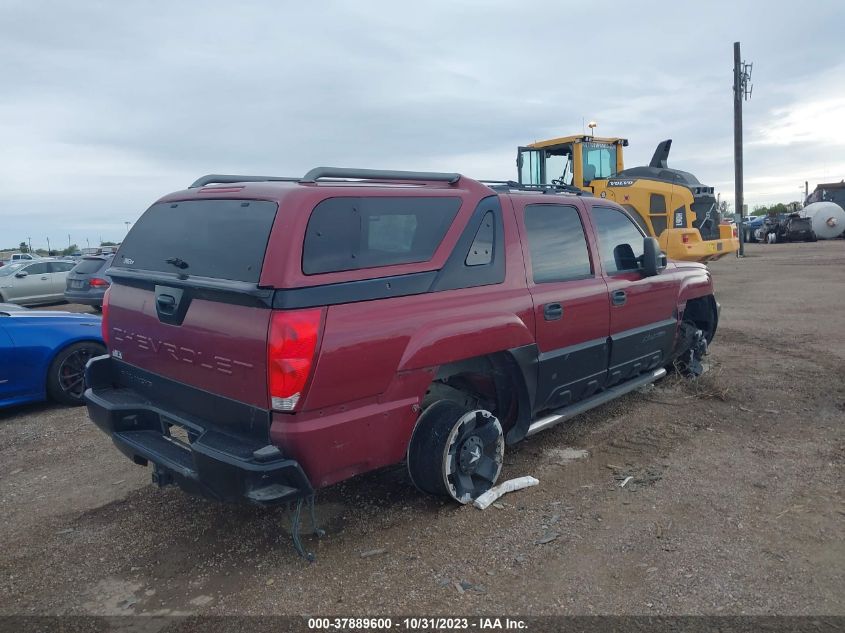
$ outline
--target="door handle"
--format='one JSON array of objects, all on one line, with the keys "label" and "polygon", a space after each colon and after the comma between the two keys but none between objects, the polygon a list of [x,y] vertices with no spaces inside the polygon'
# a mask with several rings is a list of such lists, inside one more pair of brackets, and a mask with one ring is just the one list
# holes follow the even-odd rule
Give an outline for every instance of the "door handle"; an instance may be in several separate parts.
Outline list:
[{"label": "door handle", "polygon": [[612,292],[611,297],[613,306],[621,306],[625,304],[627,299],[627,293],[623,290],[617,290]]},{"label": "door handle", "polygon": [[43,280],[47,280],[48,278],[47,276],[43,276],[39,279]]},{"label": "door handle", "polygon": [[563,306],[559,303],[551,303],[544,306],[544,320],[549,321],[560,320],[563,316]]}]

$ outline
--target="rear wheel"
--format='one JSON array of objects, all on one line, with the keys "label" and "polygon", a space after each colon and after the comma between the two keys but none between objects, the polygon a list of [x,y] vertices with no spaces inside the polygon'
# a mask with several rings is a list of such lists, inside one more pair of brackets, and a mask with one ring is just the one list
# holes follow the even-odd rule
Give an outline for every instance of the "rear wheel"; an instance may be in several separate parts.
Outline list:
[{"label": "rear wheel", "polygon": [[462,504],[469,503],[494,485],[501,471],[504,449],[504,439],[501,425],[496,417],[488,411],[481,409],[469,410],[452,401],[441,400],[428,407],[420,417],[409,444],[407,464],[410,476],[415,485],[422,491],[433,495],[448,496]]},{"label": "rear wheel", "polygon": [[92,306],[95,312],[101,313],[102,311],[102,305],[96,305]]},{"label": "rear wheel", "polygon": [[104,354],[107,349],[101,344],[93,340],[73,344],[60,351],[51,363],[47,377],[47,393],[52,400],[67,405],[82,405],[82,397],[84,390],[84,372],[87,361],[91,358]]}]

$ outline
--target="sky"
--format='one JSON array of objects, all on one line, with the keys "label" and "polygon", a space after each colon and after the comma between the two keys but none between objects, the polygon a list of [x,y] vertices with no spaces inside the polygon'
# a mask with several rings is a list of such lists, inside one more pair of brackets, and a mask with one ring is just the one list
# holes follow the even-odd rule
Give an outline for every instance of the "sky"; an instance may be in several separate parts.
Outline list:
[{"label": "sky", "polygon": [[584,121],[597,121],[596,135],[627,137],[626,167],[647,163],[659,140],[674,139],[668,165],[691,172],[733,202],[733,41],[741,41],[744,60],[753,63],[751,99],[744,103],[745,196],[748,206],[800,199],[803,185],[845,179],[845,1],[694,2],[440,1],[425,2],[335,1],[90,1],[0,0],[0,248],[31,238],[33,247],[62,246],[122,240],[127,226],[160,196],[181,189],[206,172],[297,176],[318,165],[451,171],[486,179],[514,179],[516,146],[537,140],[582,132]]}]

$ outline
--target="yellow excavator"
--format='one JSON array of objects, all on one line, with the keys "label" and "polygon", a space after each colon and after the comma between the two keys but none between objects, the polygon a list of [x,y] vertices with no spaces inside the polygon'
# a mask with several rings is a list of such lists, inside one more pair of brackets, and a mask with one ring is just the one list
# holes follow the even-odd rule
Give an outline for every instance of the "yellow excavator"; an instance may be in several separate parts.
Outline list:
[{"label": "yellow excavator", "polygon": [[735,224],[722,223],[713,188],[703,185],[690,173],[668,167],[667,162],[672,140],[660,142],[648,166],[624,169],[623,148],[629,145],[627,139],[586,136],[569,136],[537,142],[517,148],[518,183],[525,185],[554,186],[564,189],[572,188],[589,192],[596,196],[614,201],[628,210],[646,233],[657,238],[661,247],[671,259],[703,262],[715,260],[739,249],[739,242]]}]

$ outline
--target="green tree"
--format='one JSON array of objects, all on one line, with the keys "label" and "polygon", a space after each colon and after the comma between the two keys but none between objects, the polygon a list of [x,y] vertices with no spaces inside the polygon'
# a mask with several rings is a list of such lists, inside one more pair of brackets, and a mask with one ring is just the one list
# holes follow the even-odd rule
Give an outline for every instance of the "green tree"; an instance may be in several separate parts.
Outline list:
[{"label": "green tree", "polygon": [[70,255],[78,251],[79,251],[79,247],[75,244],[71,244],[70,246],[62,250],[62,255],[66,255],[64,256]]},{"label": "green tree", "polygon": [[19,248],[20,252],[24,253],[28,253],[29,249],[27,244],[24,240],[19,244]]}]

